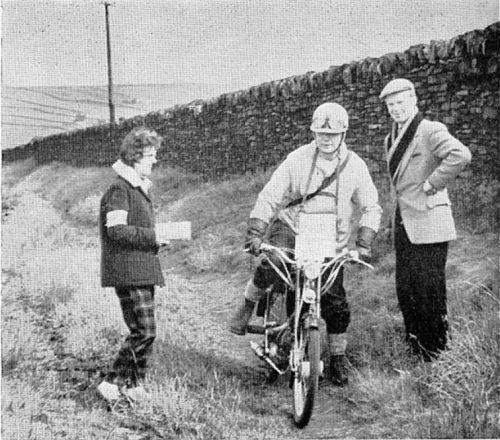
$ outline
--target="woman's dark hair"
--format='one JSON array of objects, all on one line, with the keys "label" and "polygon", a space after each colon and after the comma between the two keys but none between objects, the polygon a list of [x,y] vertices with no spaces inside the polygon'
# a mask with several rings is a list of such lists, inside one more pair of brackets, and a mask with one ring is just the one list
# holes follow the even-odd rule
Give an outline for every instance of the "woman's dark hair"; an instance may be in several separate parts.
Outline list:
[{"label": "woman's dark hair", "polygon": [[128,166],[132,166],[142,158],[145,149],[151,148],[160,149],[163,138],[154,131],[145,127],[136,127],[124,138],[120,147],[119,155],[121,160]]}]

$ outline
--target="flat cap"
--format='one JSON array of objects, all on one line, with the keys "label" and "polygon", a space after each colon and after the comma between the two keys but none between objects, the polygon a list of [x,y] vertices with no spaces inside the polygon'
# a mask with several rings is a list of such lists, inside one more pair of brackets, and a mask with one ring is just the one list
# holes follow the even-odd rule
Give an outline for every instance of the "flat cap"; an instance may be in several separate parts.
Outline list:
[{"label": "flat cap", "polygon": [[398,78],[392,80],[384,87],[379,96],[381,100],[385,99],[388,96],[392,94],[397,93],[408,90],[414,91],[415,90],[414,86],[412,82],[406,79],[402,78]]}]

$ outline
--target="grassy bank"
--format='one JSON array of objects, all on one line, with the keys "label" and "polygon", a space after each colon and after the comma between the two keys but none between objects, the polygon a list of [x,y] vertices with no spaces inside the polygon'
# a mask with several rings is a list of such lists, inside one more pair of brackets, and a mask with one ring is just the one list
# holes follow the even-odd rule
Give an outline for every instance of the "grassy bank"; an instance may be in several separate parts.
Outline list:
[{"label": "grassy bank", "polygon": [[190,220],[193,224],[193,241],[173,244],[161,257],[168,285],[157,292],[159,333],[148,385],[154,397],[146,404],[109,410],[94,391],[102,370],[112,361],[125,330],[113,291],[99,287],[99,246],[97,234],[97,209],[100,196],[113,176],[111,170],[98,168],[76,169],[58,163],[38,168],[26,161],[2,168],[2,252],[3,292],[2,299],[3,435],[7,438],[218,438],[382,437],[499,437],[500,433],[499,344],[499,299],[495,275],[499,269],[496,233],[472,234],[461,230],[459,240],[451,245],[448,263],[450,348],[437,362],[427,366],[410,356],[403,341],[403,326],[394,291],[394,256],[386,236],[378,238],[375,272],[350,268],[345,279],[353,314],[349,334],[349,359],[351,363],[351,385],[343,394],[322,384],[322,399],[335,413],[322,415],[321,406],[309,431],[296,432],[291,425],[289,415],[291,397],[285,383],[272,386],[263,383],[264,374],[248,349],[247,341],[229,335],[224,325],[232,310],[241,300],[243,282],[251,275],[253,261],[240,250],[246,219],[258,193],[270,176],[270,172],[213,182],[172,169],[157,169],[153,175],[159,220]]}]

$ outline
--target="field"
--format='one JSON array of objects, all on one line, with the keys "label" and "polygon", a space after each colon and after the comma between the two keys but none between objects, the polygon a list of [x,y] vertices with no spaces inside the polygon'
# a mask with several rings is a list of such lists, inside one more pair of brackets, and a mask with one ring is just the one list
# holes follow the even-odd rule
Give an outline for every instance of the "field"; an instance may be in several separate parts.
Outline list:
[{"label": "field", "polygon": [[499,271],[497,231],[476,234],[460,229],[459,240],[451,245],[447,268],[451,333],[450,349],[433,364],[423,364],[408,353],[403,340],[403,327],[394,289],[394,255],[386,235],[382,234],[376,243],[375,271],[351,268],[346,275],[346,288],[353,313],[349,334],[348,356],[350,363],[349,386],[341,391],[324,381],[310,426],[299,432],[291,422],[291,393],[285,380],[267,385],[264,370],[248,346],[251,336],[237,337],[226,331],[227,320],[242,298],[243,286],[252,272],[253,260],[241,251],[247,216],[270,172],[236,177],[223,181],[207,181],[176,169],[158,168],[153,175],[158,220],[190,220],[193,224],[193,241],[173,244],[160,254],[167,285],[157,291],[158,337],[146,385],[153,396],[148,402],[131,406],[122,401],[111,409],[96,395],[101,373],[113,360],[125,330],[115,292],[99,287],[99,246],[96,217],[99,198],[112,177],[111,170],[96,168],[77,169],[58,163],[39,167],[28,161],[2,167],[2,439],[243,439],[362,438],[500,438],[500,298],[498,290]]},{"label": "field", "polygon": [[[53,87],[8,87],[2,84],[2,149],[10,148],[27,143],[34,138],[106,123],[109,121],[108,92],[107,86]],[[224,91],[214,84],[198,84],[180,83],[178,84],[159,84],[115,85],[113,97],[116,118],[130,118],[134,116],[168,108],[176,104],[188,103],[196,99],[206,99],[218,95]]]}]

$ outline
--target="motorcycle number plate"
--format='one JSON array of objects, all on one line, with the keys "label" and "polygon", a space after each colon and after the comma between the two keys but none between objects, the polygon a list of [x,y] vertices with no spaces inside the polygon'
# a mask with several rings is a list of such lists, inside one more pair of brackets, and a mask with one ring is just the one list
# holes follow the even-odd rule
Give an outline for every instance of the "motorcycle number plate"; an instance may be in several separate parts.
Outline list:
[{"label": "motorcycle number plate", "polygon": [[322,261],[326,258],[330,258],[335,257],[336,251],[336,215],[330,212],[326,213],[300,213],[298,221],[298,232],[295,245],[295,255],[298,261]]}]

